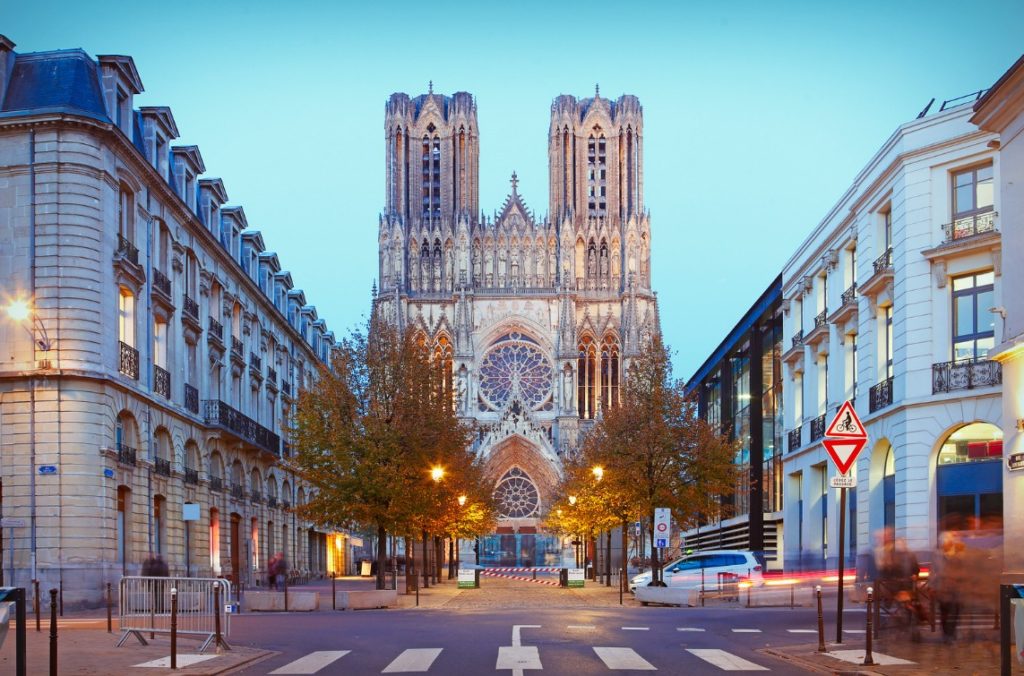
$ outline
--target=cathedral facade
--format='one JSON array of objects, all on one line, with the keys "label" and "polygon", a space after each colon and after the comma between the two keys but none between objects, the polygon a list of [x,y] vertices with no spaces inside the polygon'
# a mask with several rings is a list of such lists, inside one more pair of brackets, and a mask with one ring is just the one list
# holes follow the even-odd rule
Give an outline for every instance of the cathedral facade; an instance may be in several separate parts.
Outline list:
[{"label": "cathedral facade", "polygon": [[405,329],[416,331],[446,368],[448,386],[459,416],[476,429],[474,447],[494,484],[500,516],[498,533],[533,533],[540,526],[561,475],[562,459],[571,455],[602,410],[618,404],[621,379],[630,360],[659,329],[656,298],[650,287],[650,217],[643,207],[643,113],[638,98],[627,94],[615,100],[561,95],[552,102],[548,132],[549,166],[549,213],[542,219],[527,207],[513,172],[510,193],[497,211],[488,217],[479,210],[479,131],[476,100],[466,91],[447,96],[433,93],[422,95],[393,94],[386,103],[386,207],[380,218],[378,309]]}]

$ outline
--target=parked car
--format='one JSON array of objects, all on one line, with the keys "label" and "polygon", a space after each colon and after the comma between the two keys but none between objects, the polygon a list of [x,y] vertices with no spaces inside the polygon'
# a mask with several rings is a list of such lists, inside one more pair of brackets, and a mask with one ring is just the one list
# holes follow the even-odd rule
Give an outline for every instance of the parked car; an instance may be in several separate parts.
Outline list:
[{"label": "parked car", "polygon": [[[747,580],[755,586],[763,584],[763,565],[758,553],[738,550],[716,550],[698,552],[667,563],[662,567],[662,579],[667,587],[695,589],[704,585],[704,589],[717,589],[720,579],[724,581]],[[635,576],[630,580],[630,591],[635,592],[636,587],[649,585],[653,574],[649,571]]]}]

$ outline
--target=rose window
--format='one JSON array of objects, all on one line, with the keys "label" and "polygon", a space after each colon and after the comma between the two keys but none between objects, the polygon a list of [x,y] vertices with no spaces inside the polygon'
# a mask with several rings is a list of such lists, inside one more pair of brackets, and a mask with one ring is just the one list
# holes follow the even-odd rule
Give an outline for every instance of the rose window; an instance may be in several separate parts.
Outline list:
[{"label": "rose window", "polygon": [[539,512],[539,495],[536,487],[525,472],[518,468],[512,468],[502,478],[495,489],[494,494],[501,518],[523,518],[536,516]]},{"label": "rose window", "polygon": [[530,410],[541,406],[549,396],[554,371],[550,361],[533,340],[518,333],[510,333],[499,339],[485,356],[480,365],[480,391],[485,400],[495,408],[501,408],[514,392],[518,392],[519,397]]}]

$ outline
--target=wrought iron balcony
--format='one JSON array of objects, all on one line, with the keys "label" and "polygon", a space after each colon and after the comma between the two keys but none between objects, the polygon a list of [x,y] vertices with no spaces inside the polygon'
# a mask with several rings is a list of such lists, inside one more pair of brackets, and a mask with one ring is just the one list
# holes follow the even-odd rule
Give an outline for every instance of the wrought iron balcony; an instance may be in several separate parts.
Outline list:
[{"label": "wrought iron balcony", "polygon": [[277,508],[278,506],[278,499],[274,496],[270,496],[267,501],[268,507],[273,508]]},{"label": "wrought iron balcony", "polygon": [[788,432],[788,450],[793,451],[801,446],[801,440],[802,426],[798,426]]},{"label": "wrought iron balcony", "polygon": [[186,294],[183,297],[183,310],[185,314],[198,321],[199,315],[199,303]]},{"label": "wrought iron balcony", "polygon": [[204,400],[204,418],[207,425],[217,427],[232,434],[239,439],[256,446],[280,458],[280,437],[274,433],[243,414],[222,401],[216,400]]},{"label": "wrought iron balcony", "polygon": [[223,325],[212,316],[208,316],[208,334],[209,338],[217,340],[218,342],[223,343],[223,336],[224,334]]},{"label": "wrought iron balcony", "polygon": [[857,285],[855,281],[852,285],[841,294],[841,304],[845,306],[845,305],[856,302],[856,295]]},{"label": "wrought iron balcony", "polygon": [[211,490],[219,492],[223,491],[223,481],[221,477],[217,476],[211,476],[209,479],[209,486]]},{"label": "wrought iron balcony", "polygon": [[933,364],[933,394],[1001,385],[1002,381],[1001,363],[985,359],[970,359]]},{"label": "wrought iron balcony", "polygon": [[942,228],[945,238],[945,243],[977,235],[995,231],[995,222],[998,214],[995,210],[967,216],[955,220],[951,223],[943,224]]},{"label": "wrought iron balcony", "polygon": [[822,414],[811,421],[810,436],[810,441],[813,442],[825,437],[826,425],[826,414]]},{"label": "wrought iron balcony", "polygon": [[262,370],[262,358],[254,353],[250,353],[250,367],[258,371]]},{"label": "wrought iron balcony", "polygon": [[277,374],[275,369],[268,366],[267,371],[267,378],[270,384],[276,385],[277,381]]},{"label": "wrought iron balcony", "polygon": [[160,292],[169,299],[171,298],[171,281],[161,270],[154,268],[152,270],[152,284],[154,289]]},{"label": "wrought iron balcony", "polygon": [[[184,482],[187,484],[198,485],[199,481],[199,477],[198,470],[191,468],[186,467],[184,470]],[[212,485],[212,478],[211,483]]]},{"label": "wrought iron balcony", "polygon": [[137,450],[134,448],[121,443],[117,444],[117,458],[119,463],[134,466],[137,464]]},{"label": "wrought iron balcony", "polygon": [[281,389],[285,395],[291,396],[292,390],[291,383],[286,380],[281,382]]},{"label": "wrought iron balcony", "polygon": [[827,322],[827,309],[825,309],[814,318],[814,328],[816,329],[825,326]]},{"label": "wrought iron balcony", "polygon": [[185,395],[184,400],[185,408],[192,413],[198,415],[199,411],[199,396],[198,389],[191,385],[185,383],[184,390]]},{"label": "wrought iron balcony", "polygon": [[124,374],[136,380],[139,380],[139,355],[138,350],[122,341],[120,341],[119,371]]},{"label": "wrought iron balcony", "polygon": [[241,485],[236,483],[232,483],[230,490],[231,497],[237,500],[244,500],[245,496],[244,490]]},{"label": "wrought iron balcony", "polygon": [[232,336],[231,345],[232,353],[237,356],[241,358],[244,352],[244,347],[242,342],[237,336]]},{"label": "wrought iron balcony", "polygon": [[886,251],[873,262],[873,269],[875,274],[879,274],[893,267],[893,251],[891,246]]},{"label": "wrought iron balcony", "polygon": [[262,504],[262,493],[256,490],[250,490],[250,502],[253,504]]},{"label": "wrought iron balcony", "polygon": [[884,408],[893,403],[893,378],[890,377],[872,386],[869,391],[869,407],[871,413]]},{"label": "wrought iron balcony", "polygon": [[164,397],[169,399],[171,395],[171,374],[166,370],[160,366],[154,365],[154,376],[153,385],[154,391]]},{"label": "wrought iron balcony", "polygon": [[153,469],[154,473],[164,476],[169,477],[171,476],[171,465],[169,459],[158,458],[154,458],[154,465]]},{"label": "wrought iron balcony", "polygon": [[802,330],[799,330],[792,338],[792,347],[795,348],[799,347],[803,345],[803,339],[804,335]]},{"label": "wrought iron balcony", "polygon": [[118,238],[118,242],[117,255],[118,255],[135,265],[139,265],[138,248],[130,241],[119,233]]}]

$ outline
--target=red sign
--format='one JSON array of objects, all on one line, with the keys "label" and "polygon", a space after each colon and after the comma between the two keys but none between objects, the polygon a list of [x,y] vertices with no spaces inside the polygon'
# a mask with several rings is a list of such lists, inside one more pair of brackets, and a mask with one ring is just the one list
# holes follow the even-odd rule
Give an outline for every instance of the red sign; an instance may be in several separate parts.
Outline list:
[{"label": "red sign", "polygon": [[825,432],[825,436],[832,437],[840,437],[850,439],[866,439],[867,435],[865,430],[851,403],[847,400],[840,408],[835,417]]},{"label": "red sign", "polygon": [[853,439],[843,439],[825,438],[822,442],[826,450],[835,463],[840,474],[847,474],[853,465],[858,455],[867,442],[867,438]]}]

